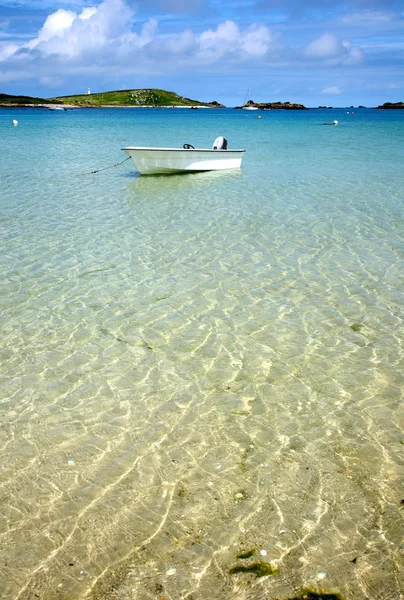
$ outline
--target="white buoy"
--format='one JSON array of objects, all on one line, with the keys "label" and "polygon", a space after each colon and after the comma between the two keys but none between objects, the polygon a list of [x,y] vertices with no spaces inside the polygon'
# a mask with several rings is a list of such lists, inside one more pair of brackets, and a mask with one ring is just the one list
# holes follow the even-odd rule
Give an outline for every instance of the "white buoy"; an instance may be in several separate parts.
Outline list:
[{"label": "white buoy", "polygon": [[338,120],[334,120],[333,123],[335,125],[339,124],[338,123]]},{"label": "white buoy", "polygon": [[14,119],[13,118],[12,123],[15,127],[16,126],[18,125],[18,121]]}]

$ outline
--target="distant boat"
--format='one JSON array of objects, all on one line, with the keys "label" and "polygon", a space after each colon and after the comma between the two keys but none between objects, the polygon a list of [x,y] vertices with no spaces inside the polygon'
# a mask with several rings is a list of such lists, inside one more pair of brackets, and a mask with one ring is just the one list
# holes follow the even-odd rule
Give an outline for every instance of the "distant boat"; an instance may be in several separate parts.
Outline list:
[{"label": "distant boat", "polygon": [[63,107],[59,106],[51,106],[50,105],[49,110],[54,111],[59,110],[60,112],[60,110],[64,111],[67,110]]},{"label": "distant boat", "polygon": [[203,149],[195,148],[189,144],[184,144],[182,148],[144,147],[129,146],[122,149],[132,160],[136,168],[140,173],[145,175],[203,171],[223,170],[240,168],[244,152],[246,152],[242,149],[232,150],[227,149],[227,140],[222,137],[218,137],[215,141],[211,149]]},{"label": "distant boat", "polygon": [[250,98],[250,87],[244,100],[242,108],[244,109],[242,110],[258,110],[258,107],[254,106],[251,104],[252,102]]}]

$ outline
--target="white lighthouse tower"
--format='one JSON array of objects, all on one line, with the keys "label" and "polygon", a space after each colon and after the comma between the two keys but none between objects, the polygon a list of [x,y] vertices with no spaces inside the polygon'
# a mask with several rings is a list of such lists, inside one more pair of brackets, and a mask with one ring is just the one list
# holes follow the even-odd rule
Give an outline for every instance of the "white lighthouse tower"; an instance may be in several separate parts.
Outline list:
[{"label": "white lighthouse tower", "polygon": [[87,94],[90,95],[91,93],[90,88],[88,88],[88,90]]}]

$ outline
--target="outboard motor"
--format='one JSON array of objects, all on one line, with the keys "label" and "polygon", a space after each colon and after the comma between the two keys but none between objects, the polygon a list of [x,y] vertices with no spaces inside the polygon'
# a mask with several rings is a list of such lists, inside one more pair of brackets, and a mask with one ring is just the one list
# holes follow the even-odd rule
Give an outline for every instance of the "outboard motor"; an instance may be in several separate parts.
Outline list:
[{"label": "outboard motor", "polygon": [[220,137],[217,137],[213,144],[212,149],[215,150],[226,150],[228,142],[227,141],[223,136],[218,136]]}]

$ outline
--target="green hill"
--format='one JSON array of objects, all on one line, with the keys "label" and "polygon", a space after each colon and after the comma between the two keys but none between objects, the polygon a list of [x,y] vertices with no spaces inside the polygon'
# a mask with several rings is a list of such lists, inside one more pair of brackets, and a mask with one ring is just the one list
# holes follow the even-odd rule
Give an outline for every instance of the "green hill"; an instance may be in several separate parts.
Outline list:
[{"label": "green hill", "polygon": [[198,106],[221,107],[217,102],[205,103],[180,96],[176,93],[158,89],[133,89],[131,90],[115,91],[87,94],[64,96],[53,98],[52,101],[66,104],[91,107],[104,106],[150,106],[154,107],[165,106]]},{"label": "green hill", "polygon": [[50,104],[54,104],[59,102],[50,100],[49,99],[35,98],[27,96],[16,96],[0,93],[0,105],[3,106],[35,105]]}]

